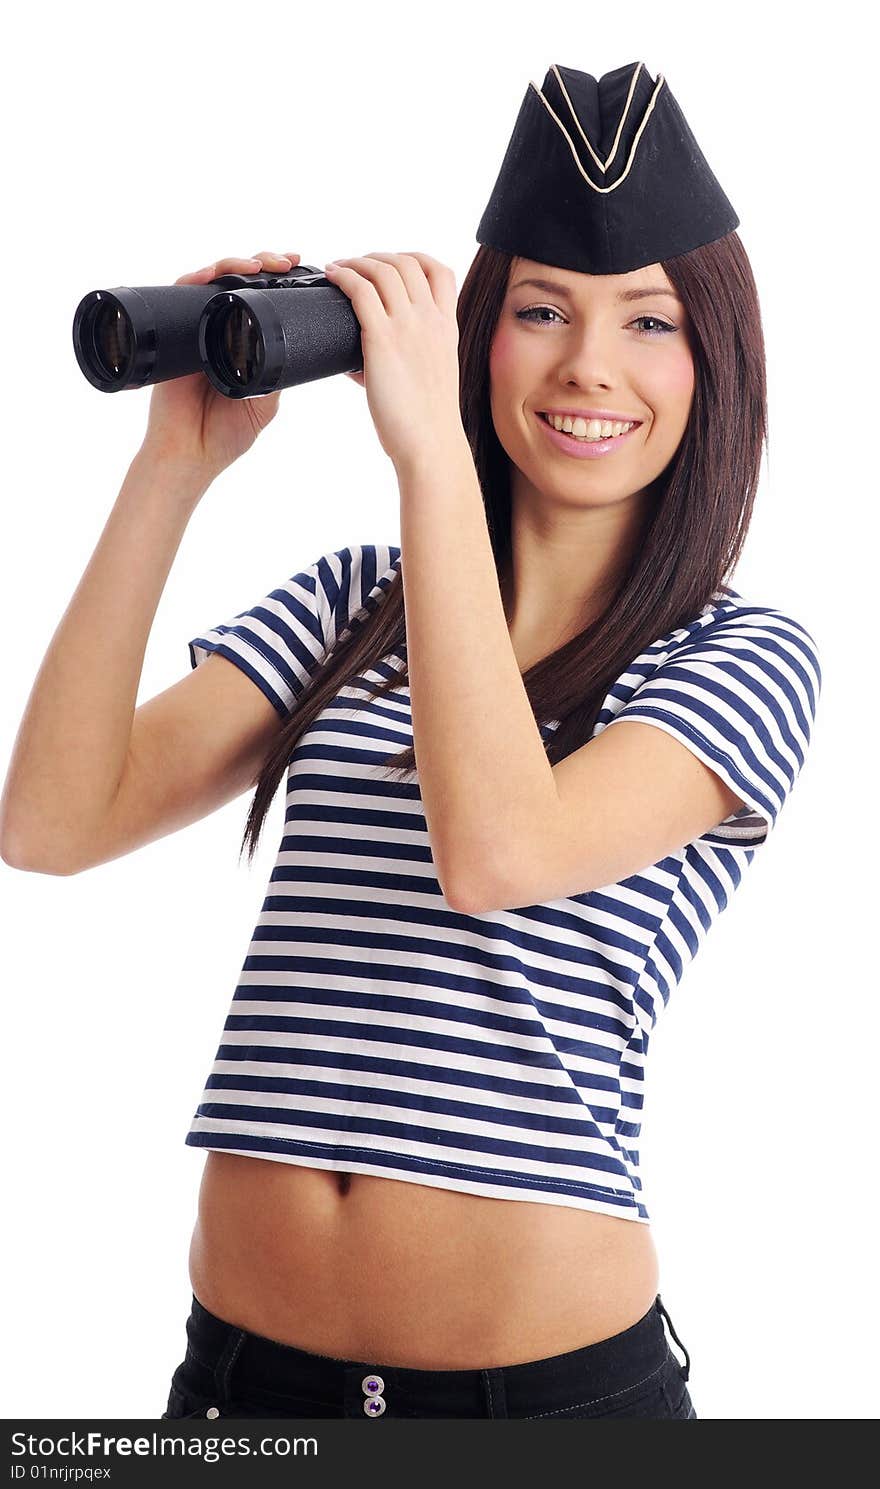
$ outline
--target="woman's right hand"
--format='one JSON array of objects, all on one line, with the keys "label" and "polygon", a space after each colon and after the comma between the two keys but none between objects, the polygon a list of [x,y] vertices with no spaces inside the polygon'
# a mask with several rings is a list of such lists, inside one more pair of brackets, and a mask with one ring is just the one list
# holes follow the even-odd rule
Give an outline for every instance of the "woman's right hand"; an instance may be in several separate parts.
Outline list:
[{"label": "woman's right hand", "polygon": [[[201,470],[209,481],[247,451],[278,411],[280,392],[244,399],[230,399],[216,390],[202,370],[153,385],[146,432],[141,453]],[[183,275],[174,283],[204,285],[223,274],[284,273],[301,259],[299,253],[283,254],[264,252],[251,259],[227,257],[206,268]]]}]

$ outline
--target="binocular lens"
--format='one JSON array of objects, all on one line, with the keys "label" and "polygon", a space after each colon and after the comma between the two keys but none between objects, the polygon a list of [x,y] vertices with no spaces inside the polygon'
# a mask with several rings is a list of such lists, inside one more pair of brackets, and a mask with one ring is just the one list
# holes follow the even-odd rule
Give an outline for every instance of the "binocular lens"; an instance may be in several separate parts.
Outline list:
[{"label": "binocular lens", "polygon": [[100,298],[87,310],[82,331],[84,342],[90,346],[98,370],[103,377],[114,380],[127,378],[133,362],[135,339],[130,318],[118,303]]},{"label": "binocular lens", "polygon": [[230,387],[249,388],[259,376],[264,366],[264,342],[255,318],[245,303],[230,299],[228,303],[213,309],[207,329],[207,337],[212,359],[218,372]]},{"label": "binocular lens", "polygon": [[225,398],[252,398],[363,366],[360,325],[347,296],[327,281],[316,266],[296,266],[287,276],[224,274],[207,283],[112,288],[89,291],[77,305],[72,328],[73,347],[80,369],[91,384],[105,393],[137,388],[201,372]]}]

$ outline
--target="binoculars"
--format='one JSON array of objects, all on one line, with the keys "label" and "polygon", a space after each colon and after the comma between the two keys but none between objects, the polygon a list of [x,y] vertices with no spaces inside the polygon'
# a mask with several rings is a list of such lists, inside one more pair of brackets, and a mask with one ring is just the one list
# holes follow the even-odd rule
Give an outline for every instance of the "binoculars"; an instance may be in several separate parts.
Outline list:
[{"label": "binoculars", "polygon": [[168,285],[91,291],[78,303],[73,324],[74,349],[82,374],[100,391],[114,392],[169,380],[202,370],[219,392],[232,399],[253,397],[340,373],[364,369],[360,324],[348,297],[314,265],[299,265],[283,274],[221,275],[204,285]]}]

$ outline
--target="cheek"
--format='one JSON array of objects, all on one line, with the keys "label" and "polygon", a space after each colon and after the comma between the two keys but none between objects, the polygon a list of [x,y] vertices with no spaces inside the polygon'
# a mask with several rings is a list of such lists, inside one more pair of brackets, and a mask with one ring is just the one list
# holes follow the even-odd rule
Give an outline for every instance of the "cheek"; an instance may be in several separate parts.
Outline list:
[{"label": "cheek", "polygon": [[671,438],[676,426],[682,431],[686,424],[692,403],[695,384],[695,369],[692,355],[687,348],[677,349],[670,348],[668,355],[658,359],[651,371],[650,381],[642,383],[640,390],[648,403],[665,426]]},{"label": "cheek", "polygon": [[693,393],[695,384],[695,370],[692,354],[686,346],[671,356],[665,372],[665,385],[670,396],[678,402],[688,403]]},{"label": "cheek", "polygon": [[541,346],[539,338],[524,334],[521,326],[505,321],[498,325],[489,348],[488,365],[490,378],[512,390],[519,388],[528,389],[536,377],[541,376],[547,360],[550,338]]},{"label": "cheek", "polygon": [[496,333],[490,346],[488,362],[490,408],[497,432],[506,431],[512,416],[512,409],[519,397],[519,391],[527,377],[523,364],[522,347],[517,344],[517,338],[505,328],[501,328]]},{"label": "cheek", "polygon": [[515,359],[514,339],[510,332],[505,328],[497,330],[490,347],[489,360],[490,381],[494,382],[499,381],[509,381],[513,374]]}]

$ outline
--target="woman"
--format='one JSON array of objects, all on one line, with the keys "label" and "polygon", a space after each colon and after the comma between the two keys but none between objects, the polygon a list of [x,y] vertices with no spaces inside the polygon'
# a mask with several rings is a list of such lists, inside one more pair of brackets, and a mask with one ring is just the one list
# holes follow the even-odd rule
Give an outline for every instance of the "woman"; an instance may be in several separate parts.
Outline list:
[{"label": "woman", "polygon": [[[98,789],[62,848],[42,850],[33,803],[51,739],[49,702],[36,685],[7,784],[4,839],[21,863],[69,873],[128,851],[213,809],[259,780],[244,835],[252,853],[281,777],[288,772],[285,835],[214,1063],[186,1142],[208,1150],[189,1262],[193,1293],[186,1354],[172,1380],[165,1417],[695,1417],[687,1371],[670,1346],[638,1157],[644,1062],[657,1014],[776,820],[806,755],[821,679],[814,641],[798,622],[725,586],[748,531],[766,425],[763,347],[755,285],[728,206],[669,95],[635,64],[600,79],[556,67],[524,103],[460,296],[450,271],[425,254],[367,254],[326,268],[360,319],[368,406],[401,488],[401,545],[356,545],[322,556],[251,608],[190,642],[193,674],[140,709],[124,739],[111,698],[136,692],[134,657],[108,681],[83,616],[103,612],[137,542],[140,588],[126,620],[143,644],[185,521],[216,474],[245,450],[276,411],[278,395],[239,402],[218,397],[200,374],[154,388],[146,437],[89,572],[56,637],[52,708],[70,720],[74,689],[59,709],[57,687],[88,669],[91,713],[108,721],[100,767],[119,787],[99,816]],[[570,203],[574,137],[561,123],[564,101],[604,173],[620,147],[627,162],[613,201],[587,181],[577,217]],[[254,263],[230,258],[177,282],[203,282]],[[279,271],[300,256],[259,255],[260,268]],[[649,182],[639,175],[641,143],[651,148]]]}]

